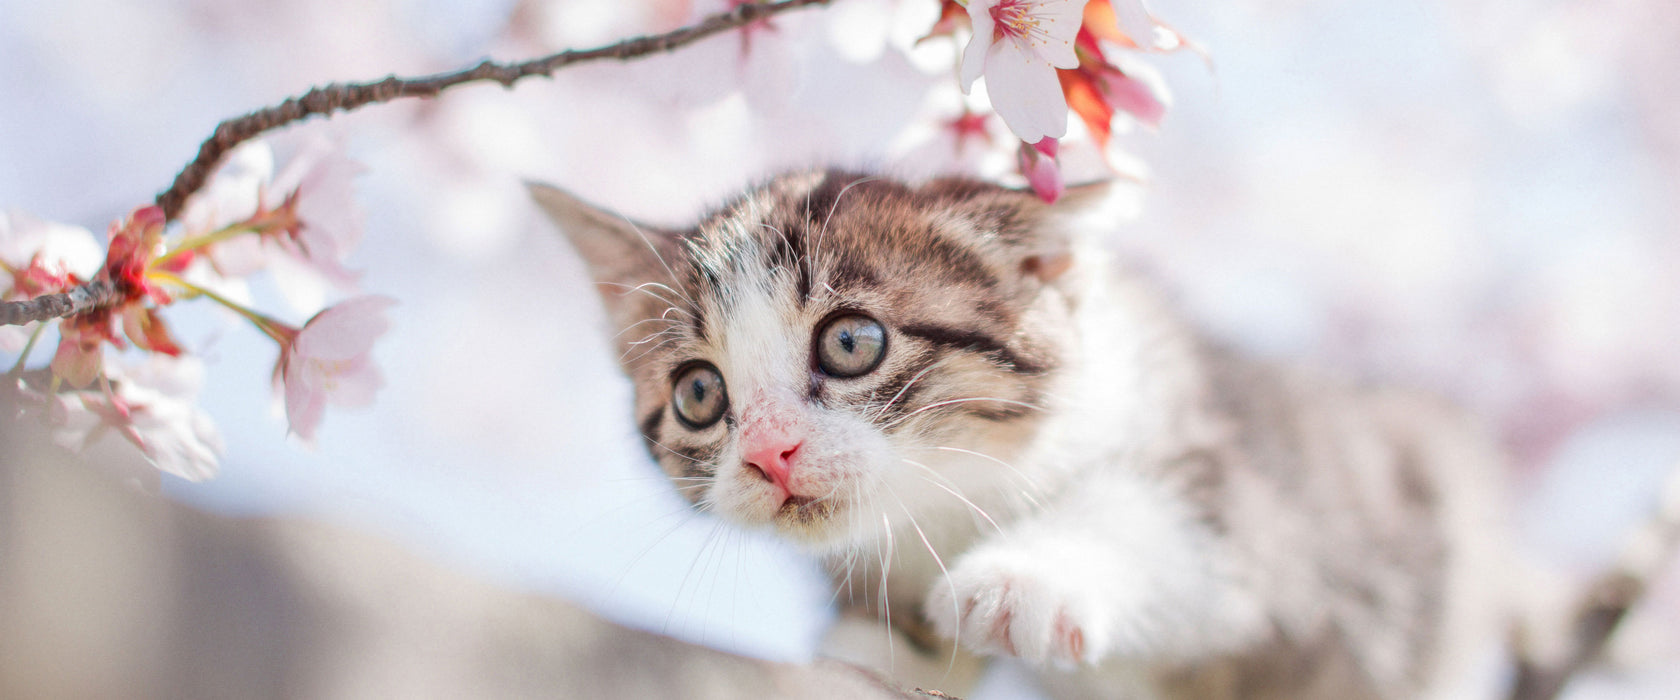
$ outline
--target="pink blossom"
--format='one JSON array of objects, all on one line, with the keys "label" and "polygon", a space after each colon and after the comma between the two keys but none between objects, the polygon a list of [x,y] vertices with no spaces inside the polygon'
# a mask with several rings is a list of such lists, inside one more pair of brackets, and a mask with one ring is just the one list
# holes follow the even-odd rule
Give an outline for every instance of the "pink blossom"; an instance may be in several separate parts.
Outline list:
[{"label": "pink blossom", "polygon": [[1150,48],[1157,44],[1155,33],[1156,23],[1142,0],[1111,0],[1110,4],[1119,29],[1137,45],[1144,48]]},{"label": "pink blossom", "polygon": [[324,138],[318,138],[307,145],[275,178],[271,192],[283,193],[286,200],[281,209],[289,209],[295,217],[287,237],[275,238],[281,247],[308,263],[325,277],[342,287],[352,286],[357,275],[342,264],[359,242],[363,234],[361,210],[354,197],[353,178],[365,170],[361,164],[349,158],[338,145]]},{"label": "pink blossom", "polygon": [[964,52],[960,78],[966,93],[983,73],[993,108],[1022,142],[1035,143],[1048,136],[1058,138],[1066,134],[1068,108],[1055,69],[1078,67],[1074,41],[1081,23],[1085,0],[972,0],[967,7],[974,33]]},{"label": "pink blossom", "polygon": [[59,325],[60,341],[54,357],[50,364],[53,374],[67,382],[71,387],[84,388],[92,384],[104,371],[104,343],[109,343],[120,346],[120,340],[113,334],[110,308],[102,308],[62,320]]},{"label": "pink blossom", "polygon": [[1130,114],[1141,123],[1153,128],[1158,127],[1167,109],[1168,99],[1165,87],[1158,76],[1147,74],[1141,66],[1129,66],[1126,72],[1104,65],[1097,73],[1103,99],[1114,110]]},{"label": "pink blossom", "polygon": [[1032,145],[1023,142],[1019,149],[1019,170],[1027,179],[1030,186],[1039,197],[1047,202],[1053,203],[1059,199],[1064,191],[1064,184],[1056,159],[1059,148],[1058,140],[1051,138],[1046,138]]},{"label": "pink blossom", "polygon": [[368,405],[384,381],[369,355],[373,342],[390,327],[382,312],[396,302],[383,296],[363,296],[339,303],[318,313],[299,330],[282,329],[279,336],[284,344],[276,369],[276,377],[282,383],[287,416],[292,431],[307,440],[313,438],[327,403],[350,407]]},{"label": "pink blossom", "polygon": [[53,397],[53,440],[68,449],[81,449],[94,443],[110,431],[115,431],[137,447],[147,460],[160,470],[197,483],[215,476],[224,444],[211,419],[195,405],[204,374],[202,363],[190,358],[172,358],[154,355],[139,365],[110,368],[108,388],[58,394]]},{"label": "pink blossom", "polygon": [[[13,300],[62,291],[97,272],[105,254],[103,248],[86,229],[40,220],[23,212],[0,212],[0,300]],[[36,324],[0,327],[0,350],[19,351]]]},{"label": "pink blossom", "polygon": [[[362,237],[361,212],[354,199],[353,178],[365,169],[345,155],[337,144],[321,136],[311,141],[275,175],[272,151],[264,142],[252,142],[238,148],[215,174],[204,190],[189,201],[182,218],[190,236],[202,236],[231,226],[244,225],[260,235],[239,235],[215,241],[208,249],[216,269],[225,276],[241,276],[270,267],[287,298],[311,298],[320,284],[296,275],[301,268],[342,288],[352,288],[358,275],[343,264]],[[285,265],[278,261],[297,261],[302,265]]]}]

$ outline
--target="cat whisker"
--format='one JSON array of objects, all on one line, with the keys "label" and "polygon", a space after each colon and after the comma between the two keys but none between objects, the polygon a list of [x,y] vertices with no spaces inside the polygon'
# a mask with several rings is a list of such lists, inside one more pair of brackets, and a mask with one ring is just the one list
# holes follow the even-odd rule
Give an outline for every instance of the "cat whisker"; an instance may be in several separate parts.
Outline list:
[{"label": "cat whisker", "polygon": [[[618,217],[633,229],[649,249],[674,284],[682,284],[674,271],[663,257],[662,253],[637,223],[623,216]],[[692,304],[693,300],[687,300]]]},{"label": "cat whisker", "polygon": [[[687,582],[694,573],[696,567],[702,558],[715,542],[717,533],[724,523],[720,520],[714,523],[712,527],[708,532],[703,543],[700,548],[695,554],[684,576],[681,580],[666,618],[662,627],[662,633],[669,633],[670,623],[681,601],[682,593],[686,588]],[[698,595],[698,586],[695,593]]]},{"label": "cat whisker", "polygon": [[[789,250],[793,250],[793,245],[789,237],[784,230],[767,222],[759,222],[759,226],[775,233],[780,237]],[[807,257],[802,255],[801,259],[795,261],[795,265],[807,265],[809,261],[805,258]],[[808,293],[806,298],[807,302],[809,298]]]},{"label": "cat whisker", "polygon": [[[1039,495],[1043,495],[1047,493],[1045,489],[1034,480],[1030,478],[1013,465],[994,456],[976,451],[967,449],[948,446],[933,446],[933,449],[970,455],[988,460],[1006,468],[1026,486]],[[1042,509],[1042,505],[1032,493],[1022,490],[1020,494],[1030,502],[1035,508]]]},{"label": "cat whisker", "polygon": [[706,510],[709,504],[703,505],[691,508],[686,507],[658,519],[661,520],[672,515],[685,514],[687,515],[658,536],[644,547],[625,564],[615,576],[613,583],[609,586],[605,594],[605,599],[609,600],[632,568],[644,557],[672,534],[686,525],[701,513]]},{"label": "cat whisker", "polygon": [[895,402],[901,399],[912,386],[952,355],[947,355],[931,363],[925,368],[920,371],[904,384],[897,393],[878,410],[870,420],[875,423],[882,418]]},{"label": "cat whisker", "polygon": [[[921,477],[931,484],[945,491],[966,505],[993,527],[995,531],[1002,533],[1001,526],[983,509],[954,489],[954,485],[948,486],[933,479]],[[901,461],[920,468],[937,477],[942,481],[948,481],[944,477],[927,465],[912,460],[901,458]]]},{"label": "cat whisker", "polygon": [[[625,335],[634,329],[648,323],[663,322],[669,325],[677,325],[678,321],[673,321],[662,314],[661,316],[644,319],[628,325],[622,330],[612,336],[612,339],[615,340]],[[667,314],[671,310],[676,310],[674,306],[667,310]]]},{"label": "cat whisker", "polygon": [[883,430],[889,429],[905,422],[926,411],[946,406],[972,402],[987,401],[1011,405],[1033,410],[1044,410],[1043,406],[1016,400],[997,397],[966,397],[936,402],[919,408],[882,426]]},{"label": "cat whisker", "polygon": [[877,552],[882,567],[878,595],[883,618],[886,624],[889,664],[889,670],[895,665],[896,656],[893,636],[889,589],[890,561],[894,554],[894,543],[889,515],[883,512],[882,516],[885,540],[885,549],[881,549],[881,543],[877,540]]},{"label": "cat whisker", "polygon": [[[687,460],[695,464],[711,467],[712,465],[706,461],[694,458],[673,449],[656,440],[648,438],[644,435],[643,438],[649,442],[667,451],[674,455]],[[715,478],[715,476],[710,477],[691,477],[694,478]]]},{"label": "cat whisker", "polygon": [[[645,290],[649,288],[663,290],[670,293],[678,299],[685,302],[690,306],[698,306],[695,300],[683,292],[666,284],[655,282],[644,282],[635,286],[637,290]],[[674,302],[672,307],[675,308]]]},{"label": "cat whisker", "polygon": [[[960,623],[960,605],[953,580],[948,569],[921,527],[902,500],[889,486],[888,490],[911,523],[912,527],[940,570],[949,588],[952,598],[954,618]],[[960,624],[958,624],[952,642],[952,651],[945,676],[940,681],[941,686],[953,670],[960,641]]]},{"label": "cat whisker", "polygon": [[806,505],[806,507],[813,506],[826,501],[836,495],[843,484],[836,484],[836,486],[827,493],[822,496],[809,501]]},{"label": "cat whisker", "polygon": [[[835,198],[825,216],[815,247],[809,256],[815,268],[815,263],[820,262],[820,255],[828,226],[839,204],[851,189],[864,183],[880,179],[880,176],[866,176],[847,184]],[[809,207],[807,204],[807,212]]]},{"label": "cat whisker", "polygon": [[[641,293],[669,305],[668,313],[671,309],[687,315],[692,319],[697,317],[693,312],[679,307],[677,302],[653,291],[648,288],[650,284],[667,289],[665,285],[654,283],[647,283],[635,285],[630,285],[619,283],[607,282],[602,284],[623,289],[625,294]],[[691,306],[697,305],[692,301],[679,295],[680,298]]]},{"label": "cat whisker", "polygon": [[629,353],[639,348],[633,347],[629,348],[620,356],[619,361],[626,364],[633,364],[639,361],[653,352],[677,340],[679,340],[680,336],[673,336],[663,340],[656,344],[646,348],[634,358],[627,358]]},{"label": "cat whisker", "polygon": [[634,347],[646,344],[658,338],[665,337],[676,337],[681,335],[681,331],[676,328],[668,328],[657,332],[646,335],[640,339],[629,343],[629,347]]}]

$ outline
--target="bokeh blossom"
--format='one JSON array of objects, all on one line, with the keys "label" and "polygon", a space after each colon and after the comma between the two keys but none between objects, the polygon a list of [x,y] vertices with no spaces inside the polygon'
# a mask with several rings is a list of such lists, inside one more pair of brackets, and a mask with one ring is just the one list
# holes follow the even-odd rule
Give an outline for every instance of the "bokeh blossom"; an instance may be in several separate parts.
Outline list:
[{"label": "bokeh blossom", "polygon": [[[212,422],[195,404],[202,368],[170,331],[162,310],[183,299],[208,298],[244,318],[281,344],[281,362],[274,375],[283,382],[294,432],[313,436],[325,404],[360,405],[369,402],[382,380],[366,354],[386,325],[379,312],[392,302],[382,298],[358,298],[318,313],[301,329],[293,329],[252,308],[244,293],[244,277],[260,270],[287,271],[350,286],[356,278],[342,264],[361,237],[360,214],[353,200],[351,180],[362,168],[324,139],[311,143],[275,177],[272,153],[259,141],[238,149],[174,222],[157,206],[143,206],[111,225],[104,255],[86,231],[8,213],[0,222],[0,300],[15,301],[74,291],[92,282],[111,290],[99,306],[44,324],[4,328],[0,343],[19,355],[0,385],[24,412],[36,412],[61,445],[80,448],[113,431],[123,436],[160,470],[194,481],[214,476],[223,444]],[[56,324],[58,345],[46,367],[29,369],[30,356],[50,324]]]},{"label": "bokeh blossom", "polygon": [[383,296],[364,296],[342,302],[315,315],[300,329],[278,326],[270,332],[283,346],[275,370],[276,380],[282,384],[287,416],[292,432],[307,440],[312,439],[328,403],[349,407],[364,406],[372,402],[374,395],[383,385],[383,378],[369,356],[373,343],[390,328],[383,312],[396,302]]},{"label": "bokeh blossom", "polygon": [[196,359],[154,355],[139,363],[108,368],[106,387],[55,395],[53,440],[68,448],[80,449],[99,440],[104,435],[113,431],[132,443],[156,468],[194,482],[214,477],[225,445],[209,416],[196,406],[204,372],[202,362]]}]

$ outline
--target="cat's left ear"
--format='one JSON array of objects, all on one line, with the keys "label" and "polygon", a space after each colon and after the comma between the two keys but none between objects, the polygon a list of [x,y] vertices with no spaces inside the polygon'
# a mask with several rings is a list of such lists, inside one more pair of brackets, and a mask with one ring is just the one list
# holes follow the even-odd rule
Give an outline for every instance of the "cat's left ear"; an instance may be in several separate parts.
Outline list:
[{"label": "cat's left ear", "polygon": [[[1067,187],[1057,201],[1047,206],[1048,220],[1042,224],[1049,230],[1041,232],[1031,253],[1021,260],[1020,269],[1023,274],[1036,278],[1041,283],[1051,283],[1071,268],[1073,260],[1072,228],[1074,220],[1099,209],[1112,192],[1112,180],[1099,180]],[[1027,196],[1037,197],[1028,191]]]},{"label": "cat's left ear", "polygon": [[669,279],[670,273],[664,261],[672,259],[679,250],[679,234],[658,228],[638,224],[613,212],[592,205],[566,191],[546,184],[527,182],[527,187],[535,201],[568,239],[587,265],[610,315],[621,325],[636,320],[633,299],[641,298],[629,292],[640,284]]},{"label": "cat's left ear", "polygon": [[1051,206],[1052,210],[1067,216],[1078,216],[1097,209],[1107,201],[1113,190],[1113,179],[1103,179],[1066,187],[1060,198]]}]

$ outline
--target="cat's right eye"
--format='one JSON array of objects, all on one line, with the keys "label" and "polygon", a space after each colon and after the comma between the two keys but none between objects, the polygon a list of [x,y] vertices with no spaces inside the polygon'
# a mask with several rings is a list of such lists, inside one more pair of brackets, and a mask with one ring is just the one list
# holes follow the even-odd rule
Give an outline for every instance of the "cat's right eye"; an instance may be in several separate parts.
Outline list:
[{"label": "cat's right eye", "polygon": [[816,340],[816,356],[819,367],[830,376],[842,378],[856,377],[874,370],[883,361],[886,345],[886,331],[878,321],[861,314],[850,313],[831,319],[819,330]]},{"label": "cat's right eye", "polygon": [[676,415],[681,422],[691,429],[699,430],[711,426],[722,417],[728,406],[724,380],[714,366],[706,363],[695,363],[679,372],[674,382],[672,403]]}]

